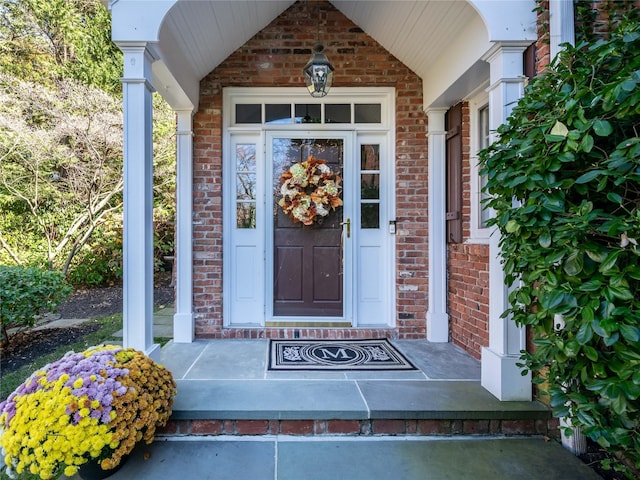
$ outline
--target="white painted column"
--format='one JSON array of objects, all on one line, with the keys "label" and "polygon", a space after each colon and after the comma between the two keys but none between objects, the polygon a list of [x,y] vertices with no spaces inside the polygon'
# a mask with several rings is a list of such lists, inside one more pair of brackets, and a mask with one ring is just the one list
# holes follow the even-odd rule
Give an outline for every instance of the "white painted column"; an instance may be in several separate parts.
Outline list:
[{"label": "white painted column", "polygon": [[152,142],[152,96],[153,88],[151,84],[153,59],[145,43],[120,46],[124,54],[123,100],[124,108],[123,126],[124,130],[124,204],[123,272],[124,276],[123,291],[123,343],[125,347],[132,347],[154,358],[159,356],[159,345],[153,344],[153,165]]},{"label": "white painted column", "polygon": [[[489,281],[489,347],[483,347],[481,362],[481,385],[499,399],[507,401],[531,400],[532,391],[530,375],[522,376],[521,370],[516,364],[520,362],[520,351],[526,349],[526,330],[518,326],[509,318],[501,318],[502,313],[509,307],[508,290],[504,282],[505,278],[499,245],[500,236],[498,230],[494,230],[490,238]],[[524,94],[523,51],[529,44],[496,44],[482,59],[490,63],[490,73],[489,100],[490,129],[495,140],[495,131],[507,118],[516,102]]]},{"label": "white painted column", "polygon": [[177,165],[176,188],[176,246],[175,250],[176,272],[176,310],[174,316],[174,343],[192,343],[195,337],[194,331],[192,265],[193,254],[192,241],[192,204],[192,143],[192,110],[181,110],[177,112]]},{"label": "white painted column", "polygon": [[550,23],[549,27],[550,39],[550,53],[552,61],[562,48],[559,45],[566,43],[575,44],[575,32],[574,9],[574,4],[573,0],[550,0],[549,5]]},{"label": "white painted column", "polygon": [[[550,53],[552,61],[564,47],[560,46],[565,43],[575,45],[575,31],[574,4],[573,0],[550,0],[549,5],[550,23],[549,27],[550,47]],[[562,445],[571,452],[576,455],[581,455],[587,451],[586,438],[580,427],[574,427],[571,417],[561,417],[560,421]],[[570,435],[565,433],[564,427],[569,427],[573,430]]]},{"label": "white painted column", "polygon": [[429,250],[428,257],[429,264],[427,328],[427,339],[432,342],[449,342],[449,316],[447,312],[447,253],[446,230],[446,141],[445,118],[446,108],[433,108],[427,110],[428,120],[428,192],[429,196],[428,217]]}]

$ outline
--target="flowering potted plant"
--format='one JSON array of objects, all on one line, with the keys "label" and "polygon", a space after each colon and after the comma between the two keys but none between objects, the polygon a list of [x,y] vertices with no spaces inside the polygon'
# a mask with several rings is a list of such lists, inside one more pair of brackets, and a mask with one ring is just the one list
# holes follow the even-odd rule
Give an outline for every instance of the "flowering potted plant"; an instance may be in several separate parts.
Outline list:
[{"label": "flowering potted plant", "polygon": [[278,202],[284,213],[289,215],[296,223],[300,222],[306,225],[311,225],[319,219],[328,215],[330,211],[343,204],[340,198],[341,178],[333,173],[324,160],[317,159],[310,155],[306,161],[293,164],[286,172],[281,175],[281,198]]},{"label": "flowering potted plant", "polygon": [[69,352],[63,357],[35,372],[0,405],[0,447],[7,473],[11,476],[28,472],[43,479],[57,478],[62,475],[74,476],[84,464],[97,463],[104,471],[115,469],[138,441],[152,442],[157,428],[165,425],[169,418],[176,390],[176,385],[170,372],[139,351],[110,345],[91,348],[81,353]]}]

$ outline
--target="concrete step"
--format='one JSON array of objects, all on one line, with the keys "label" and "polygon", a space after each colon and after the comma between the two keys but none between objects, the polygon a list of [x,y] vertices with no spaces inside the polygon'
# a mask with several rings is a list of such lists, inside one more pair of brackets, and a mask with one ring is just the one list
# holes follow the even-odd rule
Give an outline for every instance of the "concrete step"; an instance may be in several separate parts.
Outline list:
[{"label": "concrete step", "polygon": [[371,438],[266,436],[262,437],[211,437],[197,440],[181,438],[172,438],[139,447],[118,472],[111,476],[110,480],[190,479],[209,480],[325,480],[329,478],[343,480],[500,480],[597,480],[599,476],[558,444],[540,437],[518,438],[475,437],[436,438],[384,437]]},{"label": "concrete step", "polygon": [[361,380],[177,380],[178,390],[170,423],[161,433],[168,435],[264,435],[275,434],[298,435],[500,435],[533,435],[558,436],[557,423],[546,407],[538,402],[500,402],[487,392],[477,381]]}]

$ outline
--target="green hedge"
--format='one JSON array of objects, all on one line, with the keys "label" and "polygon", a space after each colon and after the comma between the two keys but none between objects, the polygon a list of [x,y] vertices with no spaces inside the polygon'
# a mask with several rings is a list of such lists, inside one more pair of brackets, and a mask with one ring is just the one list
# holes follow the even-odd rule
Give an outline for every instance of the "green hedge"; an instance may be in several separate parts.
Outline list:
[{"label": "green hedge", "polygon": [[551,406],[557,416],[571,418],[589,437],[611,451],[621,452],[640,468],[640,260],[640,58],[640,29],[637,8],[624,18],[607,39],[567,47],[548,72],[532,80],[507,122],[498,129],[499,140],[480,154],[483,173],[488,177],[489,206],[497,213],[491,224],[499,227],[507,284],[511,286],[510,307],[505,313],[518,324],[529,326],[535,336],[533,351],[522,353],[523,367],[539,373],[539,381],[548,380]]}]

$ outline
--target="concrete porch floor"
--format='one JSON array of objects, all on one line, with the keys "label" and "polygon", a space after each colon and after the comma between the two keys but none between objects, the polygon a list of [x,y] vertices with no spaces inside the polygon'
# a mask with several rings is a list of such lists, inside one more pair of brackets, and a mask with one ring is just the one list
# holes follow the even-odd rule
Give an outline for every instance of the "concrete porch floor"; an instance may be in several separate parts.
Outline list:
[{"label": "concrete porch floor", "polygon": [[328,419],[398,418],[425,419],[441,418],[478,419],[543,419],[549,416],[548,410],[539,402],[500,402],[480,386],[480,363],[452,344],[436,344],[425,341],[403,340],[391,342],[420,370],[415,371],[305,372],[267,371],[268,340],[213,340],[182,344],[170,342],[162,348],[159,362],[171,370],[179,387],[174,406],[173,419]]},{"label": "concrete porch floor", "polygon": [[[597,480],[599,476],[556,442],[541,434],[527,435],[465,431],[466,425],[490,425],[494,422],[546,422],[550,417],[548,410],[538,402],[500,402],[480,386],[480,363],[452,344],[434,344],[424,341],[392,341],[421,370],[412,372],[267,372],[267,340],[205,340],[187,344],[167,343],[161,350],[160,362],[172,371],[178,385],[171,423],[198,422],[213,429],[196,434],[166,430],[152,445],[138,445],[123,467],[109,478],[115,480],[213,479],[218,480],[325,480],[329,477],[340,480],[514,480]],[[231,436],[224,431],[224,426],[236,421],[249,425],[266,423],[281,425],[325,425],[326,430],[293,435],[271,430],[268,434],[235,431]],[[164,309],[155,314],[154,337],[171,338],[172,309]],[[394,427],[398,420],[417,425],[411,435],[375,431],[377,424]],[[371,430],[364,435],[331,431],[332,421],[339,426],[370,422]],[[435,435],[420,431],[420,425],[428,427],[438,422],[451,424],[455,432]]]},{"label": "concrete porch floor", "polygon": [[[182,344],[170,342],[162,348],[160,362],[172,371],[179,386],[172,419],[178,422],[182,419],[253,420],[276,419],[280,421],[318,419],[416,419],[460,418],[539,419],[550,417],[547,408],[536,402],[500,402],[481,387],[479,362],[451,344],[434,344],[424,341],[392,341],[421,370],[414,372],[267,372],[267,340],[213,340]],[[372,435],[363,436],[339,434],[311,435],[288,435],[277,433],[255,435],[161,435],[151,446],[138,446],[129,460],[111,479],[141,479],[324,480],[329,477],[343,480],[423,480],[427,479],[484,480],[538,479],[591,480],[600,477],[556,442],[541,435],[526,436],[484,435]]]},{"label": "concrete porch floor", "polygon": [[271,436],[263,437],[156,440],[152,445],[137,448],[121,469],[108,479],[113,480],[161,480],[179,479],[200,480],[326,480],[330,478],[341,480],[595,480],[602,478],[555,442],[546,442],[539,438],[431,438],[382,437],[371,439],[336,437],[330,438]]}]

